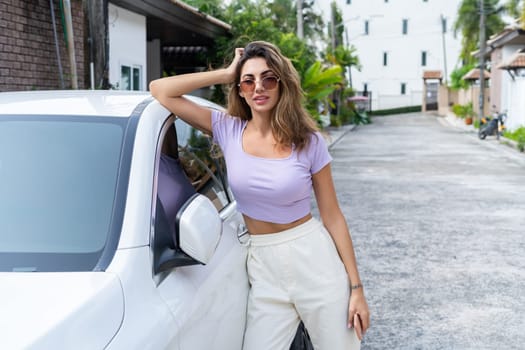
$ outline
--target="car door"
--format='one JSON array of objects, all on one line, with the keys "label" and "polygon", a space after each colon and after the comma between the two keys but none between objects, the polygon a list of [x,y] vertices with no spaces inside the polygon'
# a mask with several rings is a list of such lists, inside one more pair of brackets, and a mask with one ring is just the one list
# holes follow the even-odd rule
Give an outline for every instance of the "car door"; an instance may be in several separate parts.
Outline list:
[{"label": "car door", "polygon": [[[159,184],[156,188],[158,200],[167,204],[163,208],[168,217],[172,217],[185,198],[196,192],[204,195],[211,200],[219,213],[222,223],[222,235],[212,259],[205,265],[179,266],[155,275],[159,292],[173,314],[176,324],[171,348],[186,350],[213,349],[241,350],[245,324],[247,296],[249,287],[246,270],[246,248],[239,243],[238,234],[244,229],[242,217],[237,211],[234,200],[228,185],[224,160],[217,145],[213,144],[210,138],[181,120],[170,118],[164,127],[159,145],[158,166],[171,162],[174,173],[183,172],[186,183],[181,186],[180,181],[176,193],[182,193],[182,197],[174,200],[174,196],[160,186],[161,174],[158,174]],[[159,233],[155,230],[154,235]]]}]

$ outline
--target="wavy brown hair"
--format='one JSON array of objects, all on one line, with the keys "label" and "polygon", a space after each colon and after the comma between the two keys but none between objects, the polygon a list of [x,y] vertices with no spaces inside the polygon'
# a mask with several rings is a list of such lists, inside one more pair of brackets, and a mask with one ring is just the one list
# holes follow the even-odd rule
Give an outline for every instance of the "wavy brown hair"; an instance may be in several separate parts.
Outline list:
[{"label": "wavy brown hair", "polygon": [[282,145],[294,145],[299,150],[307,146],[312,133],[318,130],[315,122],[303,106],[304,96],[301,86],[299,75],[289,59],[285,57],[275,45],[262,41],[253,41],[246,46],[237,66],[235,82],[230,90],[228,98],[228,114],[237,116],[244,120],[252,120],[252,111],[244,98],[240,97],[239,90],[240,75],[245,62],[253,58],[262,57],[274,74],[280,78],[279,101],[272,112],[270,124],[273,135],[277,142]]}]

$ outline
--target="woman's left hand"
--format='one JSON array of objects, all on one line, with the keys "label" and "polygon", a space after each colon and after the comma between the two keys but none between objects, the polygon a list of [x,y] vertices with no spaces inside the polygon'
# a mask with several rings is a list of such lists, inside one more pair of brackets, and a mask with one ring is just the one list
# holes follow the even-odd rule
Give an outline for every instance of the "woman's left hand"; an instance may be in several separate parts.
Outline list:
[{"label": "woman's left hand", "polygon": [[357,289],[352,290],[349,305],[349,309],[348,328],[354,327],[357,335],[360,341],[364,338],[363,337],[368,329],[370,324],[370,315],[368,306],[364,294],[362,287]]}]

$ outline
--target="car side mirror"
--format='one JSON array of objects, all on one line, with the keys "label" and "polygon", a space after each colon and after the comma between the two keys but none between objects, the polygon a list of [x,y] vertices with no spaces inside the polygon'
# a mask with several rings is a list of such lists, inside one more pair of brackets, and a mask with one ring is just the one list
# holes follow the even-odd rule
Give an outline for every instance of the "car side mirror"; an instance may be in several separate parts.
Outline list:
[{"label": "car side mirror", "polygon": [[[211,259],[218,245],[222,232],[222,221],[217,210],[211,200],[205,196],[197,193],[188,199],[178,212],[175,219],[175,231],[169,242],[158,242],[155,249],[159,250],[158,256],[155,260],[154,269],[156,273],[180,266],[203,264],[207,264]],[[167,221],[164,219],[165,225],[167,228]],[[158,211],[163,214],[163,209]],[[162,207],[160,202],[157,204]]]},{"label": "car side mirror", "polygon": [[176,219],[176,225],[178,226],[177,245],[181,250],[201,264],[207,264],[213,255],[219,242],[222,232],[222,221],[216,208],[209,198],[201,194],[194,194],[180,210]]}]

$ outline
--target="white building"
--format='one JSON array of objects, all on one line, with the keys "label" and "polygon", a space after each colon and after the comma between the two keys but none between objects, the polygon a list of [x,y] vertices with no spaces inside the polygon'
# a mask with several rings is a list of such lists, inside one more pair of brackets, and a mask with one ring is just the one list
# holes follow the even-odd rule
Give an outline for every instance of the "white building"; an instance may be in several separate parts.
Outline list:
[{"label": "white building", "polygon": [[[423,104],[423,71],[441,71],[444,82],[448,80],[451,73],[458,63],[461,41],[459,36],[454,35],[452,27],[456,19],[460,0],[336,0],[337,6],[342,11],[345,28],[345,43],[356,47],[362,67],[361,71],[351,70],[352,86],[357,90],[371,92],[373,110],[419,105]],[[326,23],[330,22],[330,1],[322,0],[317,5],[322,9]],[[431,90],[435,90],[439,81],[435,81]]]}]

